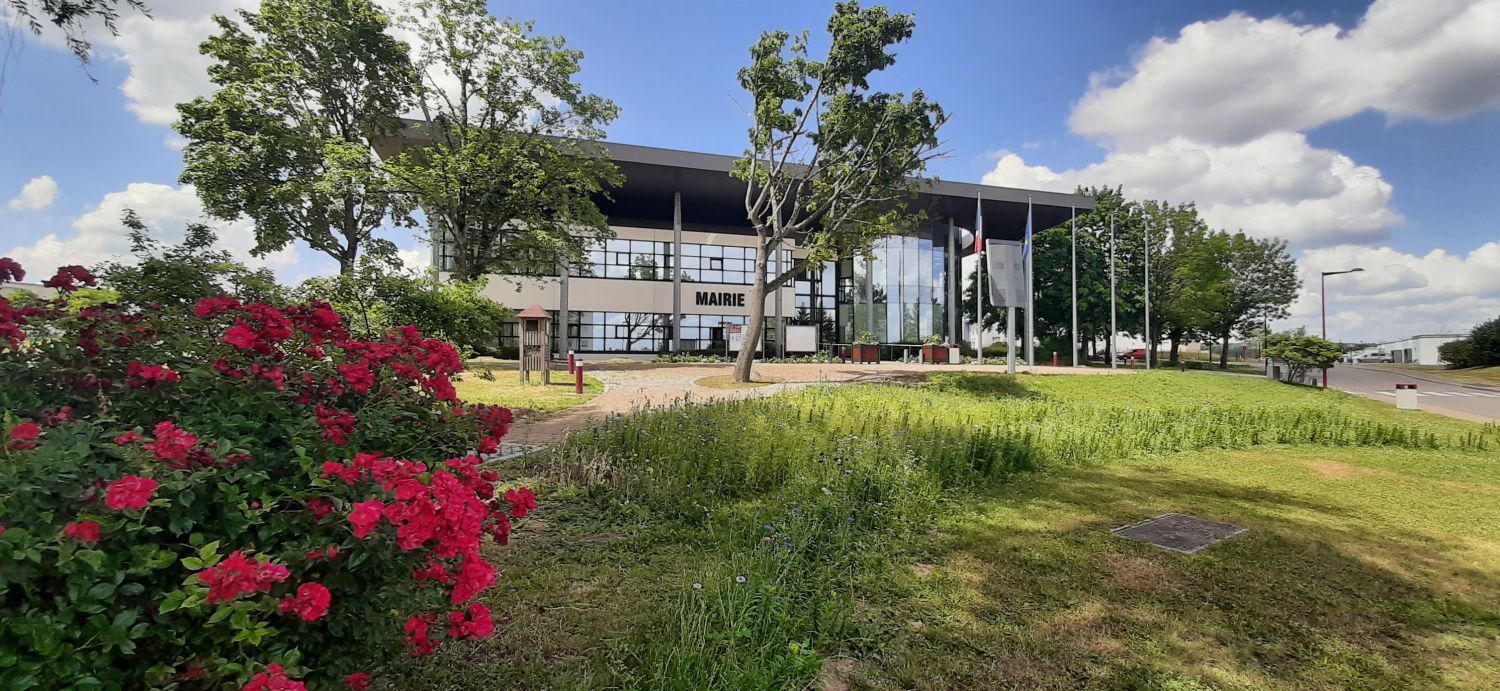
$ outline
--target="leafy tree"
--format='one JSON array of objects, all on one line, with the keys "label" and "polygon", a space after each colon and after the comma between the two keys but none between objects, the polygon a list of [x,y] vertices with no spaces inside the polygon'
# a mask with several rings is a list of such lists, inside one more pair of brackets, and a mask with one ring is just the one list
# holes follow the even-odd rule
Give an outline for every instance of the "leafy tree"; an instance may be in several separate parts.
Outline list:
[{"label": "leafy tree", "polygon": [[1256,239],[1237,233],[1225,239],[1226,250],[1223,255],[1228,271],[1227,284],[1223,286],[1220,300],[1214,305],[1207,331],[1223,344],[1219,364],[1221,369],[1227,368],[1228,346],[1232,333],[1250,331],[1266,319],[1283,319],[1301,286],[1295,263],[1286,250],[1286,241],[1278,239]]},{"label": "leafy tree", "polygon": [[1460,369],[1474,366],[1475,356],[1474,344],[1471,338],[1462,338],[1440,345],[1438,349],[1439,357],[1448,364],[1450,369]]},{"label": "leafy tree", "polygon": [[543,274],[555,272],[560,261],[579,262],[590,245],[612,235],[595,201],[608,185],[620,182],[618,171],[593,141],[603,137],[603,128],[619,114],[610,100],[584,92],[575,80],[583,53],[566,48],[562,38],[531,35],[532,25],[498,20],[490,15],[483,0],[420,0],[401,21],[420,37],[415,61],[422,74],[418,101],[421,123],[414,131],[423,138],[389,160],[386,166],[413,206],[421,206],[436,232],[434,240],[448,244],[456,278],[470,280],[490,273]]},{"label": "leafy tree", "polygon": [[113,35],[118,36],[117,23],[121,9],[137,11],[149,18],[150,12],[144,0],[5,0],[18,21],[26,24],[34,35],[41,35],[44,22],[50,23],[62,32],[66,44],[80,62],[86,64],[91,60],[92,45],[86,35],[86,24],[92,20],[100,23]]},{"label": "leafy tree", "polygon": [[189,224],[183,242],[177,245],[167,245],[150,237],[150,231],[133,210],[126,210],[121,221],[129,233],[134,262],[105,262],[95,270],[104,286],[115,294],[115,300],[125,305],[191,307],[201,298],[227,294],[249,302],[283,302],[285,294],[269,269],[252,270],[234,259],[228,251],[212,249],[217,238],[213,229],[203,224]]},{"label": "leafy tree", "polygon": [[[865,252],[875,238],[914,224],[902,201],[914,195],[919,184],[912,176],[922,173],[938,147],[937,131],[948,118],[940,106],[918,90],[909,95],[872,91],[868,78],[896,62],[891,47],[910,38],[916,23],[910,14],[891,14],[884,7],[862,8],[854,1],[837,3],[826,27],[832,41],[822,60],[811,58],[807,31],[794,37],[784,31],[765,32],[750,49],[751,64],[740,70],[737,78],[752,100],[749,146],[732,173],[747,184],[745,207],[758,239],[746,343],[758,343],[764,325],[765,297],[798,275],[808,265]],[[770,253],[791,241],[809,253],[776,275],[768,275]],[[749,381],[755,348],[747,347],[739,352],[733,376],[738,381]]]},{"label": "leafy tree", "polygon": [[263,0],[259,13],[239,11],[239,21],[216,15],[219,33],[203,43],[200,50],[215,60],[208,73],[218,88],[212,95],[179,105],[178,131],[187,139],[181,182],[194,185],[208,212],[225,220],[246,216],[255,221],[256,254],[266,254],[299,239],[338,262],[342,273],[351,273],[361,252],[392,253],[395,246],[374,236],[390,217],[407,221],[375,156],[371,139],[393,131],[416,83],[406,47],[386,32],[388,22],[371,0]]},{"label": "leafy tree", "polygon": [[[964,283],[963,301],[960,307],[962,315],[969,324],[978,323],[978,306],[977,301],[979,286],[979,271],[970,272]],[[992,306],[987,286],[985,286],[985,301],[984,328],[1000,330],[1005,329],[1006,309]],[[988,273],[986,273],[986,283],[988,283]]]},{"label": "leafy tree", "polygon": [[1469,338],[1472,344],[1472,366],[1495,366],[1500,365],[1500,316],[1474,327]]},{"label": "leafy tree", "polygon": [[483,277],[473,281],[440,281],[433,277],[392,270],[390,264],[365,258],[355,273],[307,279],[296,290],[301,299],[326,301],[347,319],[346,325],[350,333],[362,338],[375,338],[399,326],[411,324],[426,335],[448,341],[471,353],[491,348],[499,335],[501,323],[512,318],[512,312],[481,293],[486,283]]},{"label": "leafy tree", "polygon": [[1266,357],[1286,363],[1284,381],[1289,383],[1303,381],[1309,370],[1325,369],[1334,365],[1343,353],[1342,348],[1336,343],[1314,336],[1307,335],[1301,330],[1292,332],[1272,335],[1268,337],[1265,352]]}]

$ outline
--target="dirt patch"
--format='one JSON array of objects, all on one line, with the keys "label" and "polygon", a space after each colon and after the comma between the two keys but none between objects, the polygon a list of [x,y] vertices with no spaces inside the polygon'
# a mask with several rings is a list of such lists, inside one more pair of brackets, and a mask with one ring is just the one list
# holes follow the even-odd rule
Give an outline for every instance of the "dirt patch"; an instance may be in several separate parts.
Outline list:
[{"label": "dirt patch", "polygon": [[914,575],[920,578],[925,578],[930,576],[933,572],[933,568],[931,565],[923,564],[915,564],[911,566],[911,570]]},{"label": "dirt patch", "polygon": [[1324,460],[1302,461],[1303,466],[1312,470],[1325,479],[1342,480],[1360,477],[1388,477],[1396,475],[1387,471],[1360,467],[1338,461]]},{"label": "dirt patch", "polygon": [[826,659],[813,686],[822,691],[847,691],[849,687],[848,681],[853,675],[857,667],[857,661],[845,658]]},{"label": "dirt patch", "polygon": [[1174,592],[1180,588],[1170,569],[1153,560],[1135,555],[1115,554],[1107,557],[1104,561],[1105,568],[1115,583],[1122,587],[1132,591],[1153,593]]}]

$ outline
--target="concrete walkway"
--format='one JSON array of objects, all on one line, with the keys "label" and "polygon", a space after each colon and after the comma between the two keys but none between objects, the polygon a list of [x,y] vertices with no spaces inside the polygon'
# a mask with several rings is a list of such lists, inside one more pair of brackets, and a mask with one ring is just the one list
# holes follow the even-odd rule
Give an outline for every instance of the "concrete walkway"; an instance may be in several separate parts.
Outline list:
[{"label": "concrete walkway", "polygon": [[[650,406],[663,406],[684,400],[702,402],[764,396],[811,385],[900,381],[940,372],[971,372],[1006,373],[1005,365],[925,365],[905,363],[887,363],[864,365],[830,363],[822,364],[757,364],[754,369],[755,376],[781,379],[779,383],[749,388],[723,389],[700,386],[695,381],[709,376],[730,376],[732,364],[626,363],[585,363],[586,373],[604,383],[605,391],[587,403],[535,420],[517,421],[506,440],[522,444],[547,444],[562,440],[570,430],[584,428],[613,414],[624,413]],[[1038,366],[1033,368],[1018,366],[1018,372],[1100,376],[1131,374],[1131,370],[1119,370]]]}]

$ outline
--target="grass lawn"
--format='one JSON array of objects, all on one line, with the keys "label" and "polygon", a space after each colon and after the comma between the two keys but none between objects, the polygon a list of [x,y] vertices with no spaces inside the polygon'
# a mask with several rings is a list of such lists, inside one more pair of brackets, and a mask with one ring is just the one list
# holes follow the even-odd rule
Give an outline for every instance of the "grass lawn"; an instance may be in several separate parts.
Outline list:
[{"label": "grass lawn", "polygon": [[551,385],[541,386],[539,375],[534,375],[532,385],[521,385],[516,364],[469,362],[461,378],[454,382],[459,399],[468,402],[505,405],[514,409],[541,412],[551,412],[583,404],[604,390],[602,383],[590,376],[585,375],[584,394],[575,394],[573,381],[566,371],[552,373]]},{"label": "grass lawn", "polygon": [[[509,547],[490,552],[502,576],[484,599],[503,619],[493,640],[452,643],[406,668],[401,688],[936,689],[1011,688],[1494,688],[1500,685],[1500,430],[1421,413],[1411,414],[1349,395],[1246,378],[1163,372],[1123,377],[934,374],[925,385],[815,388],[763,399],[649,411],[576,435],[549,455],[504,473],[525,478],[543,499],[536,516],[518,524]],[[1171,511],[1236,523],[1250,532],[1195,555],[1181,555],[1111,535],[1107,529]]]}]

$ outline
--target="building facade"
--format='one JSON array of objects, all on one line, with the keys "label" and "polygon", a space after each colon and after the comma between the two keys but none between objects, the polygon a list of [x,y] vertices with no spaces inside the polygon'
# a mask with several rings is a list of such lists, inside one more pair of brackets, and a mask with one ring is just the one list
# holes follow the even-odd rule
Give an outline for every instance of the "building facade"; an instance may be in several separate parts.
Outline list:
[{"label": "building facade", "polygon": [[[671,352],[726,351],[730,328],[745,325],[751,310],[756,237],[744,214],[745,184],[729,175],[735,157],[608,143],[601,145],[623,174],[624,182],[597,201],[616,237],[589,248],[585,262],[560,268],[550,276],[492,275],[485,295],[516,310],[535,304],[550,312],[558,352],[647,354]],[[1093,200],[1085,196],[931,180],[911,204],[927,218],[908,232],[879,239],[867,257],[851,257],[809,268],[767,299],[764,353],[791,354],[782,326],[816,327],[815,349],[848,342],[867,330],[883,343],[916,343],[934,334],[956,343],[965,331],[956,302],[959,291],[959,258],[973,251],[973,228],[982,209],[985,234],[990,239],[1021,239],[1029,210],[1038,232],[1093,207]],[[773,256],[767,274],[775,275],[804,253],[790,244]],[[440,273],[453,267],[440,240],[433,243],[433,260]],[[409,129],[394,146],[422,145],[421,132]],[[515,344],[514,326],[499,334],[502,347]]]},{"label": "building facade", "polygon": [[1348,354],[1344,359],[1349,362],[1368,361],[1377,361],[1397,363],[1408,363],[1433,366],[1447,364],[1439,355],[1439,347],[1447,343],[1464,338],[1467,334],[1423,334],[1400,340],[1377,344],[1366,349]]}]

